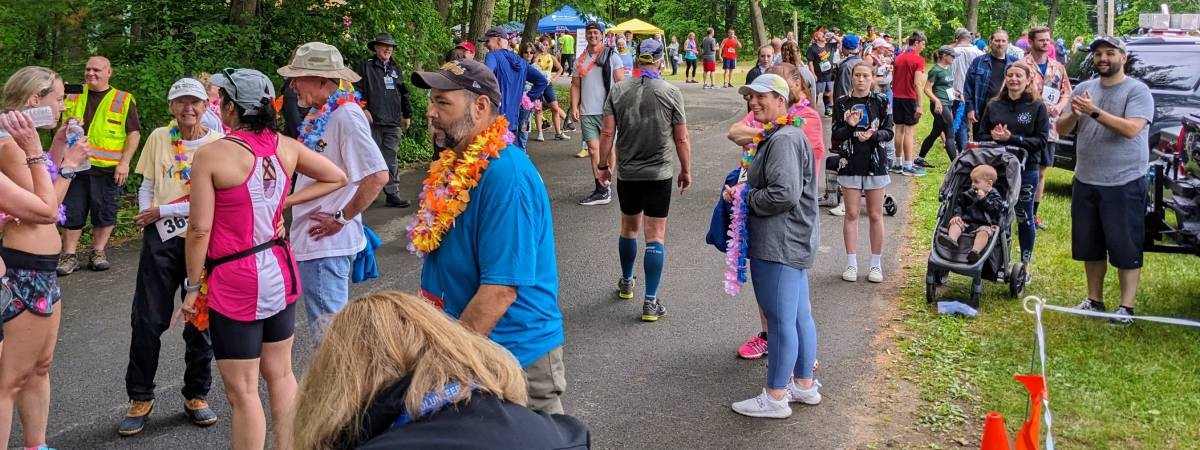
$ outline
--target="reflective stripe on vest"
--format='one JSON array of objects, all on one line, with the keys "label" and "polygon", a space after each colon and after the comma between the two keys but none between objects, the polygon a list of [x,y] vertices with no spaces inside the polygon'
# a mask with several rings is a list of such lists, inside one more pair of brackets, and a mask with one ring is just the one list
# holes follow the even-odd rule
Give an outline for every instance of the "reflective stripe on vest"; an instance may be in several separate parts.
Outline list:
[{"label": "reflective stripe on vest", "polygon": [[[96,109],[87,130],[91,164],[95,167],[114,167],[119,164],[125,146],[127,135],[125,128],[128,112],[135,98],[129,93],[112,88],[104,97]],[[64,122],[69,118],[76,118],[82,122],[86,110],[88,90],[86,86],[83,94],[70,94],[66,100],[66,114],[64,114]]]}]

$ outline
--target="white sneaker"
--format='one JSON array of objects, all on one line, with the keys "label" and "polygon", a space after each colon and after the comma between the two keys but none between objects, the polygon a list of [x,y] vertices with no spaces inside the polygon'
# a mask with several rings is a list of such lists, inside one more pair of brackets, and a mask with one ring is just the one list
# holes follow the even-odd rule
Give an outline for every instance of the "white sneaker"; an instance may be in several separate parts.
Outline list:
[{"label": "white sneaker", "polygon": [[835,207],[830,209],[829,214],[836,216],[844,216],[846,211],[844,203],[840,203]]},{"label": "white sneaker", "polygon": [[800,403],[810,405],[815,405],[819,404],[822,398],[818,390],[821,385],[818,381],[814,379],[812,386],[806,389],[799,386],[794,381],[787,386],[787,400],[790,402]]},{"label": "white sneaker", "polygon": [[871,267],[868,277],[868,281],[876,283],[880,283],[883,282],[883,275],[881,267]]},{"label": "white sneaker", "polygon": [[736,412],[745,416],[765,418],[774,418],[781,419],[790,417],[792,410],[788,402],[788,396],[786,393],[784,400],[776,400],[769,395],[765,388],[761,394],[755,397],[732,404],[732,409]]},{"label": "white sneaker", "polygon": [[842,279],[849,282],[856,282],[858,278],[858,272],[856,266],[848,266],[845,270],[842,275]]}]

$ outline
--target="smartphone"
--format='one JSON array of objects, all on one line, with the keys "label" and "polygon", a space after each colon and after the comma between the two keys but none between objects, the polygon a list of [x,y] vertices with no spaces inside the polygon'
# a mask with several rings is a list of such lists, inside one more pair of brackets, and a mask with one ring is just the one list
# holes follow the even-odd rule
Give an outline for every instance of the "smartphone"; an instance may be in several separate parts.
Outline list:
[{"label": "smartphone", "polygon": [[82,94],[84,89],[83,88],[83,84],[76,84],[68,83],[64,85],[64,90],[65,94]]},{"label": "smartphone", "polygon": [[852,106],[852,111],[856,111],[861,112],[861,117],[859,121],[856,125],[858,127],[866,127],[870,122],[869,114],[866,105],[862,104],[857,104]]}]

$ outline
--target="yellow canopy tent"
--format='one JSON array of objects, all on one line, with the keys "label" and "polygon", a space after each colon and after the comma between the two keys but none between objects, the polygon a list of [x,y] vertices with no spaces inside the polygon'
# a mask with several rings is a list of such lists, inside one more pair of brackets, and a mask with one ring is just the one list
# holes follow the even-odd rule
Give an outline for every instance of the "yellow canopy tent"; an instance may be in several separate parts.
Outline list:
[{"label": "yellow canopy tent", "polygon": [[639,19],[633,19],[607,29],[607,31],[611,31],[620,34],[629,31],[636,35],[647,35],[664,34],[663,30],[653,25]]}]

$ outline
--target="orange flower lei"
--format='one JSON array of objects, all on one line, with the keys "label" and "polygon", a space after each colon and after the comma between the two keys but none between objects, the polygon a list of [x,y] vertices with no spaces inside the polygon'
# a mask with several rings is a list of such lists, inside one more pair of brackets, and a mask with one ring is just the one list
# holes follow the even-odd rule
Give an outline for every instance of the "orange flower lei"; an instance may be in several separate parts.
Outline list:
[{"label": "orange flower lei", "polygon": [[452,149],[445,149],[439,154],[439,158],[431,164],[419,197],[419,209],[414,220],[407,228],[410,252],[422,257],[435,250],[440,246],[443,236],[453,227],[456,217],[465,210],[470,199],[469,191],[478,184],[491,159],[499,157],[499,151],[511,143],[514,137],[508,130],[508,121],[502,115],[474,140],[460,157]]}]

